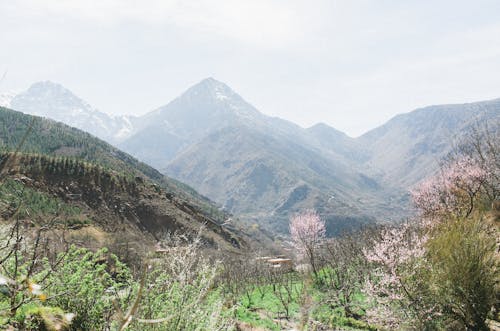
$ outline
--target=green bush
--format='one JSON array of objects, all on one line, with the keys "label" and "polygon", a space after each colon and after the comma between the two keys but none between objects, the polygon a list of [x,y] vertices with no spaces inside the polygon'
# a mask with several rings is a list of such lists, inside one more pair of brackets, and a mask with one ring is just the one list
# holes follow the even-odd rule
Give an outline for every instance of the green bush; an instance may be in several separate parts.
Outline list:
[{"label": "green bush", "polygon": [[76,315],[71,326],[73,330],[96,330],[101,329],[108,324],[114,309],[113,304],[114,294],[127,287],[131,286],[133,282],[131,275],[127,267],[120,263],[114,255],[108,256],[107,250],[102,249],[94,253],[88,250],[72,247],[63,257],[59,268],[54,272],[50,273],[46,281],[48,304],[59,307],[65,311],[74,313]]},{"label": "green bush", "polygon": [[457,324],[469,330],[488,330],[486,320],[491,309],[496,303],[500,280],[499,261],[497,251],[496,232],[491,231],[481,217],[476,216],[466,220],[450,220],[442,224],[435,230],[436,234],[428,243],[428,256],[431,267],[430,279],[433,298],[438,306],[440,311],[443,315],[443,320],[452,328],[456,328]]}]

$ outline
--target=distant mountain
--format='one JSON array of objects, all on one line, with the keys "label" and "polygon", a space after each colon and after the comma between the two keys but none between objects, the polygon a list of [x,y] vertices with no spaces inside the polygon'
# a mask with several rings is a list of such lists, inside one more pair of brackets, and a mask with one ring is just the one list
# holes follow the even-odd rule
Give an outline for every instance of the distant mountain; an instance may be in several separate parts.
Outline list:
[{"label": "distant mountain", "polygon": [[[243,242],[234,225],[226,226],[221,225],[231,216],[218,211],[217,207],[188,187],[162,175],[154,169],[138,161],[129,155],[84,132],[50,120],[24,114],[0,107],[0,164],[1,174],[22,183],[43,196],[52,196],[83,210],[85,215],[91,220],[93,225],[108,233],[121,229],[145,240],[159,239],[169,231],[178,231],[193,235],[204,225],[209,229],[202,236],[214,246],[227,249],[241,246]],[[8,154],[17,148],[22,143],[19,155]],[[23,142],[23,137],[29,133]]]},{"label": "distant mountain", "polygon": [[319,123],[306,130],[309,137],[313,142],[314,145],[317,146],[323,150],[323,152],[332,153],[335,155],[341,155],[351,162],[359,163],[368,160],[369,156],[369,152],[366,147],[359,141],[348,136],[344,133],[323,123]]},{"label": "distant mountain", "polygon": [[328,219],[330,233],[375,220],[399,220],[410,214],[407,191],[410,187],[438,169],[439,162],[460,139],[464,139],[475,124],[493,123],[498,126],[500,99],[496,100],[460,105],[432,106],[397,116],[385,124],[357,138],[352,138],[330,126],[320,123],[306,129],[288,121],[264,115],[225,84],[212,78],[207,78],[193,86],[173,101],[145,115],[138,117],[113,118],[94,109],[60,85],[46,82],[35,84],[25,93],[14,97],[9,104],[15,109],[43,115],[94,133],[168,175],[192,186],[201,193],[225,207],[229,211],[242,215],[245,219],[285,231],[289,215],[305,208],[316,208]]},{"label": "distant mountain", "polygon": [[[166,173],[197,188],[201,193],[208,196],[222,204],[228,210],[248,219],[265,224],[280,232],[287,230],[288,218],[291,213],[310,208],[318,209],[328,222],[332,234],[353,225],[370,221],[368,209],[372,216],[386,217],[394,207],[389,198],[391,192],[386,192],[373,179],[328,158],[291,140],[244,126],[221,129],[209,135],[183,152],[164,169]],[[352,223],[347,225],[341,222],[350,216]]]},{"label": "distant mountain", "polygon": [[477,126],[481,129],[484,125],[489,125],[490,129],[500,129],[500,98],[495,100],[463,104],[443,105],[426,107],[404,114],[397,115],[385,124],[361,136],[356,140],[368,151],[369,157],[366,164],[379,171],[379,179],[394,186],[408,188],[437,170],[441,159],[449,153],[451,149],[468,136],[473,128]]},{"label": "distant mountain", "polygon": [[137,119],[136,133],[129,138],[119,144],[120,147],[134,155],[158,168],[164,168],[178,153],[216,130],[233,125],[252,125],[259,126],[266,125],[266,117],[260,113],[226,85],[212,78],[208,78],[189,89],[179,97],[166,105]]},{"label": "distant mountain", "polygon": [[[366,158],[355,140],[329,127],[320,125],[309,129],[304,129],[290,122],[262,114],[226,85],[212,78],[208,78],[195,85],[170,103],[138,119],[135,134],[121,143],[120,147],[171,176],[194,187],[202,193],[221,204],[230,211],[265,224],[273,223],[272,228],[286,231],[287,218],[292,213],[307,208],[314,208],[321,210],[338,232],[344,225],[339,225],[339,221],[351,216],[354,223],[365,222],[372,216],[387,218],[398,205],[386,197],[392,194],[352,163]],[[331,143],[325,145],[325,135]]]},{"label": "distant mountain", "polygon": [[129,135],[133,128],[130,118],[125,116],[116,117],[112,117],[95,109],[63,86],[49,81],[35,83],[25,91],[14,96],[10,96],[10,100],[5,98],[4,106],[29,114],[49,118],[83,130],[107,141],[116,142]]}]

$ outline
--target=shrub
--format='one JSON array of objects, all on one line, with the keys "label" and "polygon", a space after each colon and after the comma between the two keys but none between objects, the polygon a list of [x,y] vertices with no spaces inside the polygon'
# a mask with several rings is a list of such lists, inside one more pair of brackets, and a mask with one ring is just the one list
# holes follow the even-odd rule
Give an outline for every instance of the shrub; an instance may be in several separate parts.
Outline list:
[{"label": "shrub", "polygon": [[468,330],[487,330],[486,319],[492,307],[496,303],[500,276],[496,239],[480,217],[475,217],[467,220],[450,220],[440,226],[435,235],[428,243],[428,258],[432,272],[431,279],[432,294],[438,305],[443,319],[448,326],[453,325],[455,329],[457,324]]}]

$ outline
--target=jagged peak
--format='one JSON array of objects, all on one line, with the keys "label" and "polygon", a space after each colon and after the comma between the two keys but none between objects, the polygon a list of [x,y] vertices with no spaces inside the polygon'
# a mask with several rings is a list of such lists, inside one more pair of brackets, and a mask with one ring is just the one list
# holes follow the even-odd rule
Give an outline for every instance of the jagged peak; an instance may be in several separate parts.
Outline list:
[{"label": "jagged peak", "polygon": [[90,114],[98,113],[105,116],[84,100],[79,97],[61,84],[48,80],[33,83],[28,89],[18,94],[12,99],[11,104],[12,108],[23,112],[29,114],[48,117],[75,126],[93,133],[92,129],[85,127],[80,127],[77,122],[68,121],[67,114],[77,118],[81,113]]}]

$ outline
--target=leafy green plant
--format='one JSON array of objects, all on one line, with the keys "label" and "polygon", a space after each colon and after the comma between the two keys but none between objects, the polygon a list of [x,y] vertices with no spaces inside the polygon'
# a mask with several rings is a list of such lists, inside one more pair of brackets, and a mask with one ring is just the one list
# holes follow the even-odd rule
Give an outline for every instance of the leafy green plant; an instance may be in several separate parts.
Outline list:
[{"label": "leafy green plant", "polygon": [[428,253],[431,272],[430,279],[433,296],[445,322],[452,329],[460,326],[469,330],[488,330],[486,320],[493,306],[497,303],[497,295],[500,283],[500,272],[496,238],[491,232],[481,217],[474,217],[466,220],[449,220],[435,229],[436,234],[428,243]]},{"label": "leafy green plant", "polygon": [[133,280],[127,267],[118,261],[116,257],[108,254],[106,249],[102,249],[96,252],[81,248],[79,249],[73,246],[64,254],[59,267],[46,278],[45,285],[48,297],[47,303],[59,307],[65,311],[70,311],[76,314],[72,324],[72,328],[89,330],[100,329],[109,324],[114,310],[113,299],[115,294],[133,284]]}]

